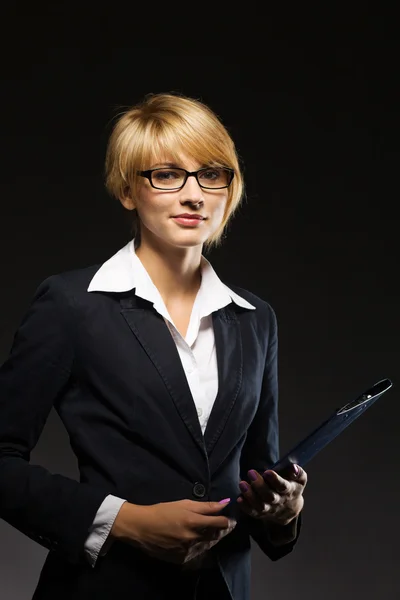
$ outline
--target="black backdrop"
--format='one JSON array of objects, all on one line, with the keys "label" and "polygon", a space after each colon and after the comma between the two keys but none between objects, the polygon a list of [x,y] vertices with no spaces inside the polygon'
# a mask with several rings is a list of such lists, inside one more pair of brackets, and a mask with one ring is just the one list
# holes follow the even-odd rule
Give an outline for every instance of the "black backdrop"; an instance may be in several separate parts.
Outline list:
[{"label": "black backdrop", "polygon": [[[332,411],[381,378],[391,377],[394,388],[309,464],[302,535],[294,554],[273,564],[253,546],[253,598],[344,599],[396,599],[400,591],[396,570],[399,561],[398,386],[399,330],[398,251],[398,182],[399,146],[398,43],[370,18],[368,29],[339,26],[325,43],[313,44],[282,35],[269,42],[268,52],[212,54],[149,48],[110,47],[97,36],[84,46],[57,46],[57,31],[52,30],[51,41],[41,48],[39,36],[22,46],[15,42],[2,64],[2,140],[0,236],[1,275],[0,362],[6,358],[15,331],[38,283],[50,274],[104,261],[129,240],[128,214],[103,189],[103,165],[105,146],[113,114],[151,92],[177,91],[203,100],[220,115],[236,142],[246,175],[247,197],[222,247],[207,256],[222,279],[249,289],[269,301],[277,312],[280,336],[280,406],[282,452]],[[0,587],[3,600],[29,599],[47,551],[0,521]],[[31,461],[76,478],[77,470],[65,430],[53,411]],[[28,18],[24,19],[24,33],[30,28]]]}]

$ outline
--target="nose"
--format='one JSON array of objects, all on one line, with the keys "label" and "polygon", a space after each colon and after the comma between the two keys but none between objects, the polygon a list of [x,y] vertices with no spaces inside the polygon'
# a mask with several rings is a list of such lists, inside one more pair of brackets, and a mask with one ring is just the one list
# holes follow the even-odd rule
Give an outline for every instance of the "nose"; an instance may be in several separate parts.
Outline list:
[{"label": "nose", "polygon": [[203,191],[198,183],[196,178],[194,175],[190,175],[187,179],[186,183],[180,191],[181,193],[181,202],[189,202],[196,203],[203,202]]}]

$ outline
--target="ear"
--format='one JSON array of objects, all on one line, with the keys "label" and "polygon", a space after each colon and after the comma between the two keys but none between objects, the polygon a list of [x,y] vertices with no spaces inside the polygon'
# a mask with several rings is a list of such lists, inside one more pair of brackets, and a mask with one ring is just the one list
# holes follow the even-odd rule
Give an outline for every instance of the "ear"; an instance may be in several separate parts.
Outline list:
[{"label": "ear", "polygon": [[119,199],[122,204],[126,209],[131,211],[135,209],[136,208],[135,203],[130,190],[129,186],[126,186],[123,191],[123,192],[119,198]]}]

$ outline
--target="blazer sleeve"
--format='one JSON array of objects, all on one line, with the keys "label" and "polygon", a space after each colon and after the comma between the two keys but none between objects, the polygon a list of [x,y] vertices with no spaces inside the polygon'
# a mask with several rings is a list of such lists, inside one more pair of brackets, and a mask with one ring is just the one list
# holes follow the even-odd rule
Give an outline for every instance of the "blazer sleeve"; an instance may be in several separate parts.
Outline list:
[{"label": "blazer sleeve", "polygon": [[[242,480],[248,481],[248,470],[255,469],[261,474],[269,467],[277,461],[279,457],[278,391],[278,340],[277,321],[275,313],[271,307],[267,304],[268,310],[267,318],[269,339],[260,398],[258,408],[254,418],[249,428],[245,443],[242,451],[240,465],[240,476]],[[301,526],[301,514],[288,525],[280,527],[279,543],[273,542],[271,538],[271,529],[268,524],[242,513],[241,515],[250,535],[264,553],[272,560],[277,560],[291,552],[298,539]],[[291,541],[284,542],[285,538]]]},{"label": "blazer sleeve", "polygon": [[70,303],[64,291],[61,277],[56,275],[48,278],[40,284],[14,338],[9,356],[0,368],[0,518],[46,548],[58,552],[70,563],[88,563],[84,551],[84,544],[97,511],[108,493],[95,487],[58,474],[53,474],[41,466],[29,464],[31,450],[35,447],[53,405],[68,384],[74,360],[73,345],[74,326]]},{"label": "blazer sleeve", "polygon": [[97,512],[88,536],[84,545],[85,553],[92,567],[94,568],[99,556],[105,556],[115,540],[109,535],[122,504],[127,501],[113,495],[108,495],[103,502]]}]

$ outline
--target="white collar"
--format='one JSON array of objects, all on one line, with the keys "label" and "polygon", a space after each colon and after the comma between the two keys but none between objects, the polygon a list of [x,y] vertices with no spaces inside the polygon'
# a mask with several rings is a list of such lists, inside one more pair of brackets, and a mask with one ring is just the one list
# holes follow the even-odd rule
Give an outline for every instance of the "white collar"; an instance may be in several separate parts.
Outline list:
[{"label": "white collar", "polygon": [[[134,288],[137,295],[153,303],[156,310],[164,304],[158,291],[136,253],[134,246],[134,239],[132,239],[114,255],[101,265],[90,282],[87,291],[125,292]],[[201,264],[202,280],[197,300],[201,300],[201,314],[205,316],[227,305],[233,301],[242,308],[253,309],[257,308],[234,292],[220,280],[208,260],[202,255]]]}]

